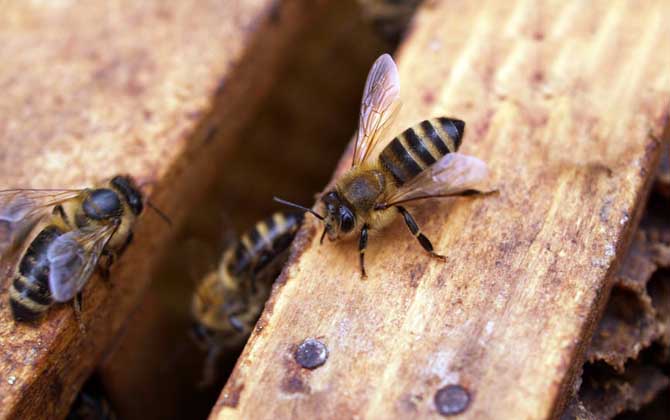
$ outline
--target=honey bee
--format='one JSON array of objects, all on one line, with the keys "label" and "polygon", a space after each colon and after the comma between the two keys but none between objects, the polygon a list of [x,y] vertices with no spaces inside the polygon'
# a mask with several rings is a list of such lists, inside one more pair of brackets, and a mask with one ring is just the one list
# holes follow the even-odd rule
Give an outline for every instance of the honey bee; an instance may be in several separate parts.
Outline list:
[{"label": "honey bee", "polygon": [[192,333],[197,343],[208,351],[203,377],[203,385],[211,384],[215,377],[215,366],[222,351],[237,348],[244,344],[259,317],[265,303],[269,297],[272,285],[286,260],[289,247],[303,219],[303,213],[281,212],[259,222],[239,239],[225,250],[218,268],[204,277],[193,296],[191,308],[194,321]]},{"label": "honey bee", "polygon": [[20,256],[15,266],[9,293],[9,301],[14,320],[22,322],[36,321],[54,302],[66,302],[74,298],[75,309],[78,317],[81,309],[81,290],[97,266],[104,278],[108,278],[110,266],[130,243],[133,237],[133,226],[144,205],[143,196],[132,178],[128,176],[116,176],[95,188],[60,190],[17,189],[0,191],[0,251],[5,258],[17,252]]},{"label": "honey bee", "polygon": [[385,54],[377,59],[370,71],[364,89],[351,169],[340,177],[333,188],[321,195],[320,201],[325,209],[324,216],[313,210],[275,197],[275,201],[309,212],[325,224],[321,241],[327,233],[330,242],[359,234],[359,263],[362,277],[367,278],[364,260],[369,232],[380,230],[389,224],[398,214],[402,216],[411,233],[430,255],[441,260],[446,258],[435,252],[431,241],[423,234],[412,216],[402,204],[432,198],[489,194],[475,189],[488,175],[487,165],[477,158],[458,153],[466,123],[456,118],[440,117],[426,120],[407,129],[390,141],[375,160],[371,152],[382,137],[398,107],[400,83],[397,67],[390,55]]}]

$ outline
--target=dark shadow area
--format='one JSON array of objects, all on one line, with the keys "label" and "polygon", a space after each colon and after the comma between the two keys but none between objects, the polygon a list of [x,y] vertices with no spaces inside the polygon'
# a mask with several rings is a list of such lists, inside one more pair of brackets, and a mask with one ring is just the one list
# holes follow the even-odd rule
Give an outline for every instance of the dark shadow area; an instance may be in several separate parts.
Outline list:
[{"label": "dark shadow area", "polygon": [[281,207],[271,200],[274,195],[309,205],[330,179],[333,170],[356,128],[361,93],[369,67],[378,55],[391,47],[375,33],[373,26],[364,20],[355,1],[345,1],[338,8],[330,7],[307,32],[300,35],[266,101],[252,121],[240,132],[243,137],[223,160],[220,179],[212,186],[169,248],[161,269],[156,274],[144,301],[133,317],[123,337],[104,364],[104,382],[110,393],[110,400],[122,418],[207,418],[241,350],[223,355],[218,366],[219,380],[210,387],[198,388],[206,353],[197,348],[189,336],[191,298],[195,286],[204,274],[216,267],[225,243]]}]

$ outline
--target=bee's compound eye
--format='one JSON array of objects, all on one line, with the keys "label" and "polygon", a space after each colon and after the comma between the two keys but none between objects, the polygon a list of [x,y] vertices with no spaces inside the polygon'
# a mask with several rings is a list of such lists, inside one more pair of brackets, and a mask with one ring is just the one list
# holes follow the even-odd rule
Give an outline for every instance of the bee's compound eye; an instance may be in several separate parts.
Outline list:
[{"label": "bee's compound eye", "polygon": [[135,215],[139,215],[143,209],[143,199],[142,194],[135,186],[131,178],[123,176],[116,176],[111,181],[112,185],[118,189],[123,195],[132,211]]},{"label": "bee's compound eye", "polygon": [[122,211],[121,203],[118,196],[114,191],[104,188],[100,188],[92,191],[83,203],[83,212],[89,217],[96,220],[100,220],[107,219],[119,216]]},{"label": "bee's compound eye", "polygon": [[351,231],[354,227],[355,222],[354,217],[351,211],[347,207],[343,206],[340,209],[340,227],[343,232],[347,232]]}]

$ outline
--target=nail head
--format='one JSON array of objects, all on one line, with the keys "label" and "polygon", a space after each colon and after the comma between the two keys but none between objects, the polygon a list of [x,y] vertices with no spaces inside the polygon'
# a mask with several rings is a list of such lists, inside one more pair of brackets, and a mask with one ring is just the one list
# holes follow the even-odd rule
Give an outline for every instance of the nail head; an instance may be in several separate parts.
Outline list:
[{"label": "nail head", "polygon": [[453,385],[448,385],[438,390],[435,395],[434,402],[438,412],[444,416],[449,416],[459,414],[466,410],[470,402],[470,396],[466,389],[465,389],[459,385],[451,384]]},{"label": "nail head", "polygon": [[310,369],[314,369],[324,364],[328,357],[328,348],[320,341],[313,338],[308,338],[301,343],[296,350],[294,356],[297,363],[304,368]]}]

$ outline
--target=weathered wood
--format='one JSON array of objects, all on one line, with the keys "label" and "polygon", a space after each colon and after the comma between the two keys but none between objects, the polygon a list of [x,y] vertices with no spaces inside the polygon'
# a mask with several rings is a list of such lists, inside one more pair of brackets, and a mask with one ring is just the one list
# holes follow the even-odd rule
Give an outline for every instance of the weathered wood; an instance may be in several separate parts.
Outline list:
[{"label": "weathered wood", "polygon": [[[650,198],[638,229],[614,280],[614,285],[605,310],[591,339],[582,373],[573,397],[561,418],[566,420],[573,419],[610,419],[625,411],[635,411],[638,418],[662,418],[668,405],[656,404],[659,416],[650,416],[649,410],[655,410],[652,399],[660,403],[665,402],[664,393],[670,381],[664,370],[670,361],[670,276],[666,273],[670,265],[670,214],[668,210],[669,201],[660,194],[654,193]],[[657,184],[663,180],[661,173],[656,180]],[[646,413],[639,410],[645,406]]]},{"label": "weathered wood", "polygon": [[[394,127],[396,132],[426,117],[447,114],[467,121],[463,151],[488,161],[500,195],[486,198],[427,202],[413,207],[420,226],[449,261],[446,265],[427,258],[400,220],[371,240],[366,254],[370,279],[360,280],[355,242],[318,244],[319,224],[311,218],[298,236],[292,257],[212,414],[213,418],[407,418],[438,416],[433,396],[447,384],[460,384],[472,399],[461,417],[535,419],[560,414],[607,296],[614,273],[626,249],[659,158],[663,130],[670,107],[670,28],[663,20],[670,12],[669,3],[661,0],[642,3],[630,1],[564,2],[430,2],[420,11],[398,57],[404,105]],[[330,354],[324,365],[312,371],[298,367],[292,352],[307,337],[320,337]],[[348,152],[335,174],[340,174],[350,165]]]},{"label": "weathered wood", "polygon": [[[242,130],[244,142],[226,154],[221,163],[222,170],[216,181],[198,203],[174,241],[166,245],[167,251],[142,302],[133,314],[123,337],[101,366],[101,376],[119,417],[125,419],[204,418],[212,408],[241,349],[228,352],[220,359],[219,383],[203,389],[199,385],[206,353],[197,348],[188,335],[191,324],[190,304],[195,282],[220,261],[223,237],[245,230],[277,209],[271,198],[274,194],[307,202],[328,181],[339,156],[356,124],[357,106],[369,62],[385,50],[372,29],[359,15],[354,0],[337,0],[314,15],[311,24],[300,33],[284,56],[286,65],[277,70],[277,80],[262,105]],[[333,51],[348,51],[333,61]]]},{"label": "weathered wood", "polygon": [[56,305],[37,328],[13,323],[7,302],[7,280],[4,274],[0,299],[0,418],[61,418],[83,382],[139,301],[148,284],[149,274],[164,247],[220,168],[218,163],[230,146],[240,140],[239,131],[271,84],[279,59],[295,32],[315,10],[302,1],[223,1],[137,2],[118,0],[109,2],[3,2],[0,30],[3,54],[0,78],[3,94],[0,100],[0,188],[17,187],[44,188],[67,188],[85,186],[116,173],[129,173],[145,183],[152,200],[172,218],[175,227],[168,229],[151,210],[142,215],[136,230],[135,241],[112,271],[113,288],[106,287],[95,277],[84,290],[84,321],[88,333],[80,333],[69,305]]}]

